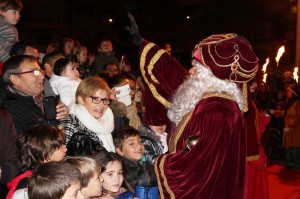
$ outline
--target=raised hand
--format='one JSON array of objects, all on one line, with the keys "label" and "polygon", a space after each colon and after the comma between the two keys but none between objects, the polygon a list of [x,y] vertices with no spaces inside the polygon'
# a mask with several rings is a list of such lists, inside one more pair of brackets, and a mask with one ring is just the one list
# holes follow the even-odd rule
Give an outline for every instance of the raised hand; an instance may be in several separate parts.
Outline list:
[{"label": "raised hand", "polygon": [[133,42],[136,46],[141,46],[143,38],[142,40],[142,38],[139,33],[138,25],[137,25],[135,20],[131,13],[129,11],[127,14],[130,21],[130,28],[128,25],[125,27],[126,29],[130,34],[132,38]]}]

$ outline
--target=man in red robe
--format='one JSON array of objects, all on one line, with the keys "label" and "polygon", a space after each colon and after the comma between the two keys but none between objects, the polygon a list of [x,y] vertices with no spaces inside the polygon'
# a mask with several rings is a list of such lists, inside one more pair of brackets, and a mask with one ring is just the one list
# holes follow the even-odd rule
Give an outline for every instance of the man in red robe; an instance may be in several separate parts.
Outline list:
[{"label": "man in red robe", "polygon": [[192,53],[194,67],[190,70],[191,75],[174,59],[158,46],[145,40],[141,42],[141,49],[140,68],[147,86],[145,93],[145,118],[149,123],[157,120],[165,120],[169,119],[176,125],[175,130],[171,135],[169,142],[169,154],[162,155],[156,161],[155,166],[161,198],[170,198],[237,199],[246,198],[246,125],[243,113],[247,111],[248,87],[247,82],[254,78],[258,69],[258,60],[247,40],[235,34],[230,33],[210,36],[199,43]]}]

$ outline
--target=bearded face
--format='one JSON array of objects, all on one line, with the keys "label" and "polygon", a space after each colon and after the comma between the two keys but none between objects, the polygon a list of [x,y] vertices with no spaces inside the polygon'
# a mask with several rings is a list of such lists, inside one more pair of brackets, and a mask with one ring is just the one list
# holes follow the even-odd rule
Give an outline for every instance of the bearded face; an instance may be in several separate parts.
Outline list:
[{"label": "bearded face", "polygon": [[168,115],[169,119],[177,125],[187,113],[193,110],[198,102],[201,101],[204,94],[226,93],[232,96],[239,105],[240,109],[244,107],[245,100],[242,95],[240,90],[235,83],[224,80],[219,79],[213,75],[209,69],[198,62],[194,60],[192,63],[195,68],[195,73],[193,74],[179,87],[174,96],[171,104],[168,110]]}]

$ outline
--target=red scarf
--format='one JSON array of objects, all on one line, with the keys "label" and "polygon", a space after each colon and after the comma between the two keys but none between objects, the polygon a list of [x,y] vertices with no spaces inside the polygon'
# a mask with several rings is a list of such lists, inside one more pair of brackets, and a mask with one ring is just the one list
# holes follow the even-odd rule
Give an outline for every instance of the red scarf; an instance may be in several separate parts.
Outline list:
[{"label": "red scarf", "polygon": [[26,172],[19,175],[12,180],[7,184],[7,186],[9,189],[9,191],[6,197],[6,199],[11,199],[18,185],[21,180],[28,177],[32,175],[32,170],[27,170]]}]

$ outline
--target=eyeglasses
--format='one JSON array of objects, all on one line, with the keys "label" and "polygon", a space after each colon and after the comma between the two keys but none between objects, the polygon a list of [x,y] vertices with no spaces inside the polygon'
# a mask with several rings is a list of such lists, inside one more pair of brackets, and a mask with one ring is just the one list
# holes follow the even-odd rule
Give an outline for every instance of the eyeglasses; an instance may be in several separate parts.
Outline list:
[{"label": "eyeglasses", "polygon": [[101,101],[104,105],[109,105],[111,102],[111,100],[107,98],[103,98],[103,99],[99,97],[90,96],[90,98],[91,98],[93,103],[96,104],[100,104]]},{"label": "eyeglasses", "polygon": [[34,70],[22,72],[16,73],[12,73],[15,75],[19,75],[24,74],[31,73],[35,76],[39,76],[40,74],[45,75],[45,72],[43,70],[39,69],[34,69]]}]

